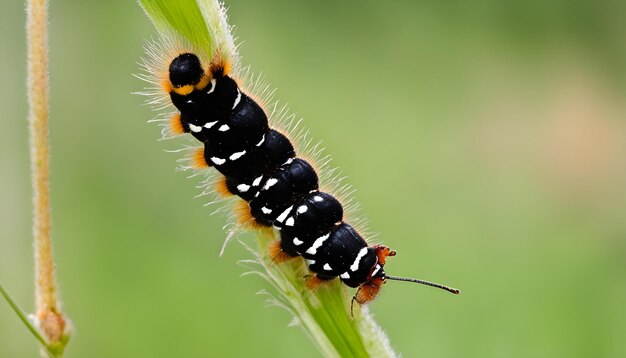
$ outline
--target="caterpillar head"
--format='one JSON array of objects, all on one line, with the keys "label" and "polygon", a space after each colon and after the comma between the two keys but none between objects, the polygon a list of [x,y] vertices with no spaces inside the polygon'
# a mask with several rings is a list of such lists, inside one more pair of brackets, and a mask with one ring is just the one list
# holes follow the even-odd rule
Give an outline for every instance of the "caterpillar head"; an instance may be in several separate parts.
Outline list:
[{"label": "caterpillar head", "polygon": [[191,93],[194,89],[201,90],[205,88],[209,82],[209,78],[206,74],[203,68],[200,60],[197,55],[190,53],[183,53],[174,58],[170,64],[169,69],[169,80],[172,86],[172,91],[179,95],[185,96]]},{"label": "caterpillar head", "polygon": [[385,273],[383,268],[386,262],[386,258],[390,256],[395,256],[396,252],[383,245],[377,245],[373,247],[377,257],[377,259],[371,270],[366,282],[359,286],[358,290],[353,298],[352,303],[355,301],[360,304],[366,304],[375,299],[384,283],[388,280],[404,281],[427,285],[445,290],[454,294],[459,294],[460,290],[435,283],[418,279],[400,277],[390,276]]}]

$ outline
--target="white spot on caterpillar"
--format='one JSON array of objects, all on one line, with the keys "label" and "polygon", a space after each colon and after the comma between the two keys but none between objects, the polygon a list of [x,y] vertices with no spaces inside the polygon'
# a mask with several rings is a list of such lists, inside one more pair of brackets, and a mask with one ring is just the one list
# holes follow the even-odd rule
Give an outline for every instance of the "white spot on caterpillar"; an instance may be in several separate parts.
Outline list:
[{"label": "white spot on caterpillar", "polygon": [[319,202],[323,201],[323,198],[321,196],[317,195],[315,196],[313,197],[315,198],[313,198],[315,202]]},{"label": "white spot on caterpillar", "polygon": [[239,159],[241,157],[246,154],[246,153],[245,149],[244,151],[238,152],[233,153],[229,158],[229,159],[234,161],[235,160]]},{"label": "white spot on caterpillar", "polygon": [[286,218],[289,214],[293,207],[293,205],[291,206],[285,210],[277,217],[277,221],[282,223]]},{"label": "white spot on caterpillar", "polygon": [[325,263],[323,267],[323,269],[327,271],[331,271],[332,270],[331,266],[327,263]]},{"label": "white spot on caterpillar", "polygon": [[250,189],[250,186],[246,184],[241,184],[237,185],[237,190],[238,188],[239,192],[245,193],[246,192]]},{"label": "white spot on caterpillar", "polygon": [[258,186],[260,183],[263,177],[264,176],[260,176],[255,179],[254,180],[252,184],[254,186]]},{"label": "white spot on caterpillar", "polygon": [[360,260],[365,256],[368,250],[367,251],[367,247],[363,247],[359,252],[353,263],[350,267],[350,270],[353,271],[357,271],[359,267]]},{"label": "white spot on caterpillar", "polygon": [[264,214],[268,215],[272,213],[272,210],[266,207],[262,207],[261,210]]},{"label": "white spot on caterpillar", "polygon": [[194,124],[189,123],[189,127],[191,131],[197,133],[202,131],[202,127],[194,125]]},{"label": "white spot on caterpillar", "polygon": [[214,122],[209,122],[204,125],[205,128],[209,129],[214,126],[214,125],[218,123],[218,121],[212,121]]},{"label": "white spot on caterpillar", "polygon": [[288,226],[294,226],[294,218],[292,217],[290,217],[286,220],[285,225]]},{"label": "white spot on caterpillar", "polygon": [[324,241],[328,239],[330,235],[330,233],[327,234],[316,239],[312,246],[306,250],[306,254],[307,253],[311,255],[315,255],[317,253],[317,249],[319,249],[322,245],[324,242]]},{"label": "white spot on caterpillar", "polygon": [[348,272],[347,271],[340,275],[340,278],[345,279],[350,279],[350,276]]},{"label": "white spot on caterpillar", "polygon": [[211,79],[211,82],[210,80],[212,87],[211,85],[211,89],[207,92],[207,94],[211,94],[216,88],[216,79]]},{"label": "white spot on caterpillar", "polygon": [[226,161],[227,160],[215,157],[211,157],[211,161],[215,164],[218,165],[224,164]]},{"label": "white spot on caterpillar", "polygon": [[224,124],[218,128],[218,130],[224,132],[229,130],[231,128],[226,124]]},{"label": "white spot on caterpillar", "polygon": [[289,158],[283,165],[283,166],[286,165],[291,164],[293,162],[293,158]]},{"label": "white spot on caterpillar", "polygon": [[317,262],[314,260],[306,259],[307,264],[310,266],[311,265],[313,265]]},{"label": "white spot on caterpillar", "polygon": [[371,275],[371,276],[375,276],[378,271],[380,270],[381,266],[378,264],[376,264],[376,265]]},{"label": "white spot on caterpillar", "polygon": [[304,243],[301,239],[300,241],[297,237],[294,237],[293,241],[294,245],[298,246]]},{"label": "white spot on caterpillar", "polygon": [[264,187],[263,186],[263,190],[267,190],[268,189],[272,186],[275,185],[278,181],[278,180],[274,178],[269,178],[271,179],[268,179]]},{"label": "white spot on caterpillar", "polygon": [[307,212],[308,208],[306,205],[301,205],[303,206],[298,207],[297,211],[299,214],[303,214],[303,213]]},{"label": "white spot on caterpillar", "polygon": [[255,145],[258,147],[262,145],[264,143],[265,139],[265,134],[263,134],[261,140]]},{"label": "white spot on caterpillar", "polygon": [[232,109],[236,109],[234,108],[240,103],[241,97],[241,93],[239,89],[237,89],[237,96],[232,107]]}]

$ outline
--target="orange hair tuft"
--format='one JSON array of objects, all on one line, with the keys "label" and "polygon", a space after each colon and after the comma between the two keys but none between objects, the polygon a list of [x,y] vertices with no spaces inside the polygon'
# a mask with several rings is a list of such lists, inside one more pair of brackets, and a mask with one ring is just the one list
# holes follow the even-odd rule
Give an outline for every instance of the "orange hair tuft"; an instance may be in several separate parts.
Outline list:
[{"label": "orange hair tuft", "polygon": [[235,204],[234,208],[234,212],[238,223],[245,226],[255,229],[267,229],[268,227],[260,223],[252,216],[248,202],[244,200],[238,200]]},{"label": "orange hair tuft", "polygon": [[221,176],[216,183],[215,188],[216,192],[222,197],[228,197],[233,195],[228,188],[227,183],[227,179],[225,176]]},{"label": "orange hair tuft", "polygon": [[194,168],[201,169],[209,168],[210,166],[207,161],[204,155],[204,150],[203,148],[199,148],[194,152],[193,156],[192,160],[193,160],[192,164]]},{"label": "orange hair tuft", "polygon": [[318,289],[324,284],[330,281],[331,280],[324,280],[320,278],[316,275],[309,277],[306,282],[306,285],[310,290],[315,291]]},{"label": "orange hair tuft", "polygon": [[289,254],[282,250],[280,240],[273,240],[268,246],[268,253],[273,262],[278,263],[282,263],[294,258],[298,256],[290,256]]},{"label": "orange hair tuft", "polygon": [[161,85],[162,90],[166,93],[169,94],[173,91],[173,87],[169,79],[170,78],[166,78],[162,80]]},{"label": "orange hair tuft", "polygon": [[185,132],[182,121],[182,117],[180,113],[176,113],[171,117],[170,122],[170,130],[173,134],[178,135],[184,134]]}]

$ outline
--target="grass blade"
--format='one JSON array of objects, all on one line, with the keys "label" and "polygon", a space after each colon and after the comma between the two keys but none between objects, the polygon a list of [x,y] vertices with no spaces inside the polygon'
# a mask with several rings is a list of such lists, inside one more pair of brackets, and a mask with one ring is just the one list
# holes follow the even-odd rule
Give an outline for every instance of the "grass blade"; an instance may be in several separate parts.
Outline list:
[{"label": "grass blade", "polygon": [[0,283],[0,292],[15,313],[32,334],[40,343],[52,356],[56,356],[55,353],[48,345],[46,341],[39,331],[34,325],[28,318],[24,312],[17,304]]}]

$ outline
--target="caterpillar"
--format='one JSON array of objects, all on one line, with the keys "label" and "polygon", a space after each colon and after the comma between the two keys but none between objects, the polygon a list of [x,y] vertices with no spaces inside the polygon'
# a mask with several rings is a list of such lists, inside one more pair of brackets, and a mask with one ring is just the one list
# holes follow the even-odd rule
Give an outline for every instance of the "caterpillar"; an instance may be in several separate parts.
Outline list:
[{"label": "caterpillar", "polygon": [[312,274],[307,281],[308,288],[314,289],[324,282],[338,278],[347,286],[357,289],[351,303],[367,304],[377,296],[383,284],[388,280],[407,281],[436,287],[457,294],[460,290],[418,279],[389,276],[384,269],[387,258],[397,254],[388,247],[380,244],[370,246],[359,232],[344,219],[344,208],[336,197],[320,189],[318,173],[312,164],[298,155],[291,140],[282,132],[270,126],[267,113],[260,104],[242,89],[230,73],[232,64],[217,52],[206,67],[193,51],[179,51],[170,62],[162,88],[178,111],[170,119],[170,131],[175,134],[190,134],[204,146],[196,155],[196,164],[201,167],[212,167],[222,175],[218,190],[225,195],[234,195],[241,199],[239,208],[240,222],[258,228],[276,229],[281,235],[268,249],[274,261],[278,263],[297,257],[304,257]]}]

